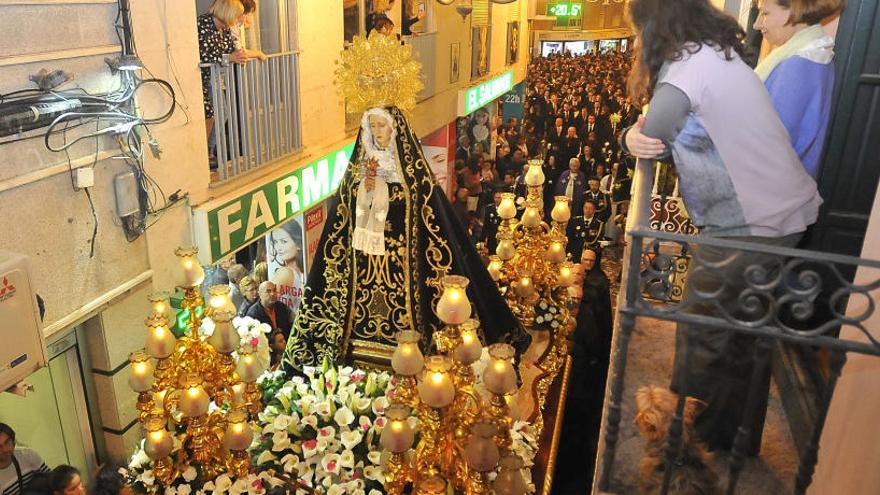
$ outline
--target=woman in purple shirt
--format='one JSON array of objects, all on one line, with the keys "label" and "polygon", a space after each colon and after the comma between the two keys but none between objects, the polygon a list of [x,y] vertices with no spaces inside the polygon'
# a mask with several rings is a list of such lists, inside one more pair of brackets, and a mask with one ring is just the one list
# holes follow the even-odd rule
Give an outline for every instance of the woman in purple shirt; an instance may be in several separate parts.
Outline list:
[{"label": "woman in purple shirt", "polygon": [[818,175],[821,157],[830,117],[834,78],[833,50],[834,40],[824,32],[820,24],[822,20],[840,10],[844,0],[759,0],[760,11],[753,28],[760,31],[774,49],[757,67],[756,71],[765,84],[777,111],[791,138],[792,144],[808,173],[815,179]]}]

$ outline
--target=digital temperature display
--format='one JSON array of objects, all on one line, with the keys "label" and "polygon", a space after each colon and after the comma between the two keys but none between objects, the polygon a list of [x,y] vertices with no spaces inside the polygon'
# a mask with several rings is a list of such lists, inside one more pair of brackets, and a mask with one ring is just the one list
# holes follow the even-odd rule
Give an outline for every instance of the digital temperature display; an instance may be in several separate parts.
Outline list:
[{"label": "digital temperature display", "polygon": [[564,2],[556,2],[548,4],[548,15],[558,17],[577,18],[582,16],[583,10],[583,6],[582,2],[562,1]]}]

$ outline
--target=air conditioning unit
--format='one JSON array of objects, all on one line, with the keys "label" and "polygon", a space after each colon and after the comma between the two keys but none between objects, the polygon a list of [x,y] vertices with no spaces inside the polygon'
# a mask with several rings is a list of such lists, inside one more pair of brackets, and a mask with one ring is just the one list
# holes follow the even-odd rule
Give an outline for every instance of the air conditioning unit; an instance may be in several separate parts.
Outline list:
[{"label": "air conditioning unit", "polygon": [[32,287],[28,259],[25,255],[0,251],[0,343],[0,391],[5,391],[48,363],[46,344],[42,329],[36,297]]}]

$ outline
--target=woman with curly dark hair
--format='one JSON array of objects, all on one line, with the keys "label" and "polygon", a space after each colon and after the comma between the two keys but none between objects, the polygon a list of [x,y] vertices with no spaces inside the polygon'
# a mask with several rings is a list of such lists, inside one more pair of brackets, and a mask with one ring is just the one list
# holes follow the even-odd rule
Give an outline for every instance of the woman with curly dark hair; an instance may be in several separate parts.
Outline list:
[{"label": "woman with curly dark hair", "polygon": [[[682,198],[693,223],[700,228],[703,235],[794,248],[808,226],[815,222],[821,202],[815,181],[807,174],[760,78],[742,61],[744,34],[736,20],[717,10],[706,0],[632,0],[627,11],[637,36],[634,69],[628,81],[632,97],[653,93],[648,114],[623,134],[622,141],[630,155],[648,159],[673,157],[679,176]],[[769,387],[769,370],[763,370],[751,384],[755,338],[712,328],[680,325],[677,335],[672,390],[705,401],[708,406],[695,423],[698,432],[711,448],[730,449],[741,421],[750,433],[748,453],[758,453]],[[742,256],[728,249],[701,246],[692,256],[686,298],[697,290],[722,286],[715,301],[727,315],[748,320],[737,303],[740,294],[757,281],[745,279],[746,268],[757,268],[771,280],[776,274],[779,259],[768,255]],[[742,418],[750,388],[760,401],[753,418]],[[688,312],[723,317],[716,306],[690,304]],[[717,271],[700,267],[708,260],[728,260]]]}]

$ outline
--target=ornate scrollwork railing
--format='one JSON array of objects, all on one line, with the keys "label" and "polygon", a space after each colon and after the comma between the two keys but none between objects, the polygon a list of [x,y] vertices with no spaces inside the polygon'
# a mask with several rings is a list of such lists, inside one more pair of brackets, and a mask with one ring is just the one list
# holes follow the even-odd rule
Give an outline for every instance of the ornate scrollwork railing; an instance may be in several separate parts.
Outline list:
[{"label": "ornate scrollwork railing", "polygon": [[[753,352],[754,371],[744,409],[744,417],[733,444],[727,493],[734,493],[747,454],[750,418],[758,414],[760,387],[755,387],[761,373],[767,372],[772,355],[771,345],[776,340],[829,350],[830,358],[828,385],[819,400],[819,416],[805,451],[801,453],[795,485],[796,494],[804,494],[811,481],[817,458],[819,440],[836,383],[849,352],[880,356],[880,343],[865,324],[875,315],[880,291],[880,261],[876,261],[769,245],[651,230],[645,223],[629,231],[628,267],[624,288],[625,294],[620,303],[610,384],[611,391],[606,409],[598,490],[609,491],[617,441],[619,435],[628,346],[638,317],[647,317],[685,324],[691,328],[708,328],[757,337]],[[682,395],[670,426],[663,484],[660,493],[667,493],[682,438],[682,415],[686,393]],[[671,281],[678,276],[682,261],[690,258],[687,289],[682,295]],[[857,268],[870,275],[853,282],[852,275]],[[854,303],[863,309],[857,314],[848,314]],[[840,329],[848,327],[856,330],[855,339],[850,331],[840,335]]]}]

